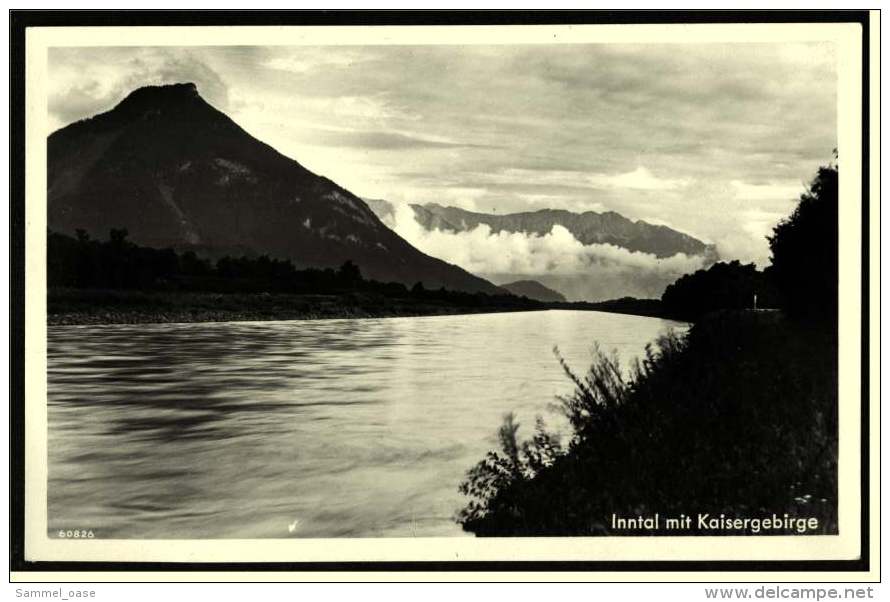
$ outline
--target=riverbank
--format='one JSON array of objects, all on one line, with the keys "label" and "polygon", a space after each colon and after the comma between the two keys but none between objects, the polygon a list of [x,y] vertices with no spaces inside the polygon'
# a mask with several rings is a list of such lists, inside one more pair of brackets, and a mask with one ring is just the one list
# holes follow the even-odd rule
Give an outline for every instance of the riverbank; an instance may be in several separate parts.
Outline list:
[{"label": "riverbank", "polygon": [[548,309],[546,304],[533,303],[502,305],[480,302],[474,305],[463,304],[459,305],[435,299],[397,298],[363,293],[330,294],[230,293],[168,292],[84,289],[51,289],[48,294],[47,319],[49,325],[119,324],[297,320],[352,318],[376,318],[526,311]]},{"label": "riverbank", "polygon": [[676,319],[663,314],[659,300],[629,298],[600,302],[542,302],[520,297],[476,295],[462,295],[463,302],[455,302],[453,298],[440,296],[436,291],[406,296],[393,296],[364,292],[332,294],[254,293],[229,293],[174,291],[149,291],[106,289],[51,288],[47,293],[48,325],[125,324],[339,319],[381,318],[548,310],[548,309],[596,311],[665,319]]},{"label": "riverbank", "polygon": [[[561,398],[561,406],[574,430],[566,448],[560,447],[559,438],[544,431],[524,432],[525,442],[517,438],[517,425],[509,418],[498,432],[502,449],[492,453],[470,471],[460,489],[470,500],[458,518],[465,530],[482,536],[721,535],[759,534],[751,529],[712,531],[691,523],[679,531],[632,522],[625,528],[613,518],[689,516],[691,512],[741,520],[774,515],[817,521],[810,534],[837,534],[837,340],[831,326],[795,321],[776,311],[735,310],[713,313],[697,321],[686,335],[668,335],[657,340],[628,379],[614,358],[599,351],[587,373],[570,371],[576,367],[563,364],[577,388],[574,394]],[[764,534],[801,534],[786,526]]]}]

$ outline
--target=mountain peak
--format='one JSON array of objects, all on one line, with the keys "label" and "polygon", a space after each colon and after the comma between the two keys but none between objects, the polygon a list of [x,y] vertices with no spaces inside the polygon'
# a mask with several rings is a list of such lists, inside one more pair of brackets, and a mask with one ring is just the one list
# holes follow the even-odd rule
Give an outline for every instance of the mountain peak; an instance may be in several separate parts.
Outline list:
[{"label": "mountain peak", "polygon": [[148,100],[178,99],[200,97],[195,83],[187,82],[170,84],[145,86],[135,89],[127,95],[121,104],[137,102],[144,102]]},{"label": "mountain peak", "polygon": [[141,87],[133,91],[122,100],[113,110],[118,113],[141,112],[150,110],[207,104],[200,95],[195,84],[190,82]]}]

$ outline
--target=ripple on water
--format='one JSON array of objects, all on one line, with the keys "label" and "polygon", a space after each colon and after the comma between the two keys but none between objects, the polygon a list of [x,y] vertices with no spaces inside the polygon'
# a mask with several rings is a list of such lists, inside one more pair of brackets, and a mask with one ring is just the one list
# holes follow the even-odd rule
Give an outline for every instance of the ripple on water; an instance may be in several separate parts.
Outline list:
[{"label": "ripple on water", "polygon": [[558,427],[561,419],[548,410],[557,395],[572,391],[551,351],[555,345],[577,371],[586,368],[594,341],[628,359],[641,354],[646,343],[676,324],[656,319],[589,312],[555,311],[388,319],[48,327],[49,454],[48,515],[50,536],[60,528],[93,528],[99,537],[148,538],[399,536],[462,535],[452,518],[464,501],[456,490],[466,471],[496,444],[495,433],[504,412],[515,411],[527,436],[537,414]]}]

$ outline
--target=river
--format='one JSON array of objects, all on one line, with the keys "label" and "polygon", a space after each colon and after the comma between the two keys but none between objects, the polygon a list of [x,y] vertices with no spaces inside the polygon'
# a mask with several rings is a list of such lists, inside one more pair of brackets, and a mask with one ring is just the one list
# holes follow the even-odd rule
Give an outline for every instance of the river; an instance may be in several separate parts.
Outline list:
[{"label": "river", "polygon": [[563,422],[551,408],[556,396],[573,391],[551,350],[555,345],[578,373],[588,368],[593,343],[617,352],[625,364],[642,354],[645,345],[670,328],[685,330],[685,324],[652,318],[584,311],[546,311],[380,319],[88,326],[50,326],[48,337],[49,448],[48,535],[71,529],[91,530],[97,538],[212,538],[464,536],[452,517],[465,502],[457,488],[466,471],[496,446],[496,431],[505,412],[515,412],[521,425],[519,437],[530,436],[537,414],[558,430]]}]

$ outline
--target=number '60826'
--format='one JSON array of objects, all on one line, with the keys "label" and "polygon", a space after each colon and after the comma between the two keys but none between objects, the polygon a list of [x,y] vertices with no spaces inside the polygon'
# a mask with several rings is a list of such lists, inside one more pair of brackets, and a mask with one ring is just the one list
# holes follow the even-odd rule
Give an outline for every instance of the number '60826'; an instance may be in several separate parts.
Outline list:
[{"label": "number '60826'", "polygon": [[92,530],[60,530],[58,533],[58,537],[61,538],[85,539],[94,538],[94,534]]}]

